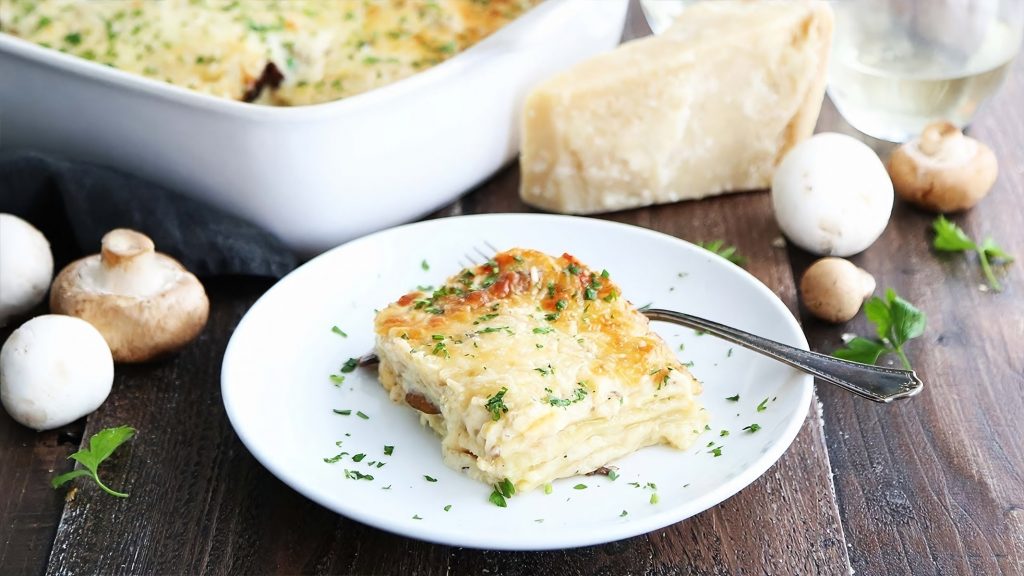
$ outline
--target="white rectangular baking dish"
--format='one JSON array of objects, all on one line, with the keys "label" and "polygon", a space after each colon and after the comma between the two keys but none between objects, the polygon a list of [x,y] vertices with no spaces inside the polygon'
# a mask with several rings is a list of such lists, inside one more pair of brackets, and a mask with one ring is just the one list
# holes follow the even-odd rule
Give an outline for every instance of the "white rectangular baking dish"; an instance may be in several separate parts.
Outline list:
[{"label": "white rectangular baking dish", "polygon": [[0,146],[48,151],[121,169],[241,215],[277,234],[293,249],[308,256],[349,239],[427,214],[483,181],[517,154],[518,122],[523,96],[534,83],[591,55],[619,44],[629,0],[547,0],[464,52],[435,67],[372,91],[330,103],[288,108],[260,106],[209,96],[70,56],[0,33]]}]

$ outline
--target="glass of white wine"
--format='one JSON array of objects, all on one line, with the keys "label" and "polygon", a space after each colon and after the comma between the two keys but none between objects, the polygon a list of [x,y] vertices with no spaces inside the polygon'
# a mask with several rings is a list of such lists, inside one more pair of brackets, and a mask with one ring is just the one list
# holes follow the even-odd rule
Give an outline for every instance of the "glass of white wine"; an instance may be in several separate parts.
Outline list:
[{"label": "glass of white wine", "polygon": [[1020,49],[1024,30],[1024,0],[846,0],[831,3],[837,16],[828,92],[839,111],[851,125],[870,136],[891,141],[904,141],[918,134],[931,121],[946,119],[962,128],[971,122],[980,105],[1000,87]]}]

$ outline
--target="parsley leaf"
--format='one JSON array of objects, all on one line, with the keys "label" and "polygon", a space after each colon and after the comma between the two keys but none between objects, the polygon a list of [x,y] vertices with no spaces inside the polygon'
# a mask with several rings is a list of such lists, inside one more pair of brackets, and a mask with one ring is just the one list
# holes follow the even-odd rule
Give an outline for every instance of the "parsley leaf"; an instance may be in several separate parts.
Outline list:
[{"label": "parsley leaf", "polygon": [[751,433],[754,433],[761,429],[760,425],[756,423],[747,426],[742,429],[746,431],[747,431]]},{"label": "parsley leaf", "polygon": [[926,315],[912,304],[898,296],[892,288],[886,291],[885,300],[874,296],[865,305],[865,313],[869,321],[875,326],[879,341],[858,337],[847,343],[845,347],[834,352],[833,356],[847,360],[865,363],[876,363],[879,357],[886,353],[892,353],[897,355],[906,369],[913,369],[903,349],[905,342],[923,335],[926,325]]},{"label": "parsley leaf", "polygon": [[129,426],[120,426],[102,430],[90,438],[88,447],[71,454],[69,458],[76,460],[83,468],[60,475],[52,479],[51,485],[56,489],[73,479],[82,476],[90,476],[102,490],[116,497],[127,498],[128,494],[115,491],[106,486],[98,477],[98,467],[104,461],[122,444],[132,438],[137,431]]},{"label": "parsley leaf", "polygon": [[866,364],[875,364],[880,356],[885,353],[887,349],[884,344],[877,341],[861,337],[857,337],[846,344],[846,348],[835,351],[833,356],[843,359]]},{"label": "parsley leaf", "polygon": [[973,251],[977,253],[982,270],[989,287],[996,291],[1001,291],[1002,287],[996,278],[992,268],[992,262],[997,261],[1007,265],[1015,260],[990,238],[986,238],[980,245],[976,243],[968,236],[964,230],[941,215],[931,224],[935,235],[933,246],[936,250],[944,252],[966,252]]},{"label": "parsley leaf", "polygon": [[492,420],[496,421],[501,418],[502,413],[507,413],[509,409],[505,404],[503,400],[504,396],[507,391],[507,388],[503,387],[486,401],[485,405],[486,409],[491,413]]},{"label": "parsley leaf", "polygon": [[742,267],[746,262],[746,258],[738,253],[736,246],[726,246],[724,240],[716,240],[708,242],[698,242],[697,245],[725,259],[734,264]]}]

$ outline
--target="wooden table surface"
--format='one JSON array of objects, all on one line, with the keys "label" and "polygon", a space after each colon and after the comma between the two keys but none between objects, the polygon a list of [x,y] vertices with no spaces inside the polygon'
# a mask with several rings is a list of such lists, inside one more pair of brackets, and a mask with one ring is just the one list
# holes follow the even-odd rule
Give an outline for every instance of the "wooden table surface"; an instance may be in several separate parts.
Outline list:
[{"label": "wooden table surface", "polygon": [[[341,517],[303,498],[268,473],[241,444],[227,421],[220,397],[219,376],[222,354],[235,325],[271,282],[248,278],[207,280],[212,306],[210,324],[200,339],[172,360],[149,366],[118,367],[112,395],[95,414],[58,430],[36,433],[19,426],[0,410],[0,574],[162,573],[551,574],[899,574],[1024,575],[1024,277],[1019,263],[1009,268],[1003,293],[982,292],[979,268],[971,258],[938,255],[929,249],[932,216],[898,202],[882,239],[852,261],[874,274],[881,289],[892,287],[928,314],[928,331],[907,350],[927,387],[916,399],[881,406],[821,384],[799,436],[778,463],[745,490],[702,514],[653,533],[599,546],[538,553],[487,552],[424,543],[389,534]],[[833,352],[845,332],[870,333],[862,315],[845,326],[824,325],[799,308],[794,281],[814,258],[798,249],[772,247],[778,235],[766,192],[755,192],[612,214],[602,217],[654,229],[691,241],[726,239],[748,257],[747,269],[773,290],[800,319],[813,350]],[[978,207],[953,219],[974,236],[994,236],[1011,254],[1024,255],[1024,58],[1018,60],[1005,87],[979,115],[969,133],[994,147],[1002,171],[995,189]],[[73,468],[67,456],[99,429],[129,423],[143,433],[103,466],[110,483],[133,494],[127,499],[110,498],[84,482],[72,503],[49,486],[49,478]],[[518,169],[513,165],[436,215],[530,211],[517,198]],[[855,134],[826,101],[818,128]],[[634,11],[627,34],[645,33]],[[885,157],[891,146],[864,138]]]}]

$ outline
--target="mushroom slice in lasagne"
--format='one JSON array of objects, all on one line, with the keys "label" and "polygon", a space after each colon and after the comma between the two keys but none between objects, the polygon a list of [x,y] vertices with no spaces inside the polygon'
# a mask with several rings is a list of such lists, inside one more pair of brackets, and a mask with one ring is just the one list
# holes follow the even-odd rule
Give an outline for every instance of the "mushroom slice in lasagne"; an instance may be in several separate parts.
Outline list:
[{"label": "mushroom slice in lasagne", "polygon": [[380,380],[392,399],[420,412],[422,421],[441,435],[445,463],[490,484],[509,479],[519,490],[527,490],[558,478],[593,472],[614,460],[649,445],[664,444],[684,450],[703,432],[708,416],[696,399],[702,388],[662,339],[651,330],[647,319],[626,300],[607,272],[592,270],[567,253],[557,258],[533,250],[512,249],[477,267],[461,271],[433,293],[418,291],[407,294],[377,314],[375,325]]}]

